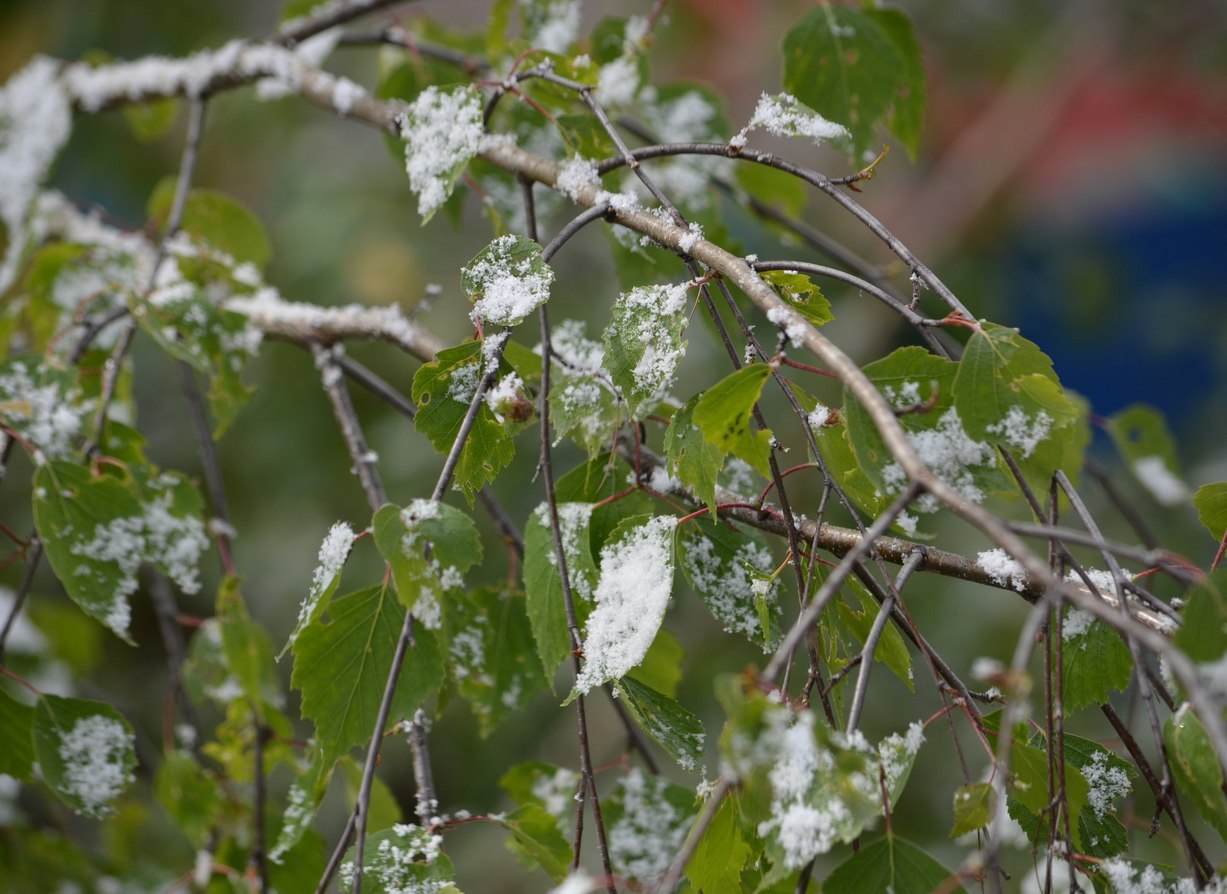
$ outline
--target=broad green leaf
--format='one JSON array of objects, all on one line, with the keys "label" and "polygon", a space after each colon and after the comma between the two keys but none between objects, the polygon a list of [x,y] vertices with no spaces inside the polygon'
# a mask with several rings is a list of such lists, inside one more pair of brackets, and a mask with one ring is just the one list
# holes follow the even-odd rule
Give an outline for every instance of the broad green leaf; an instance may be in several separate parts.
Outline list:
[{"label": "broad green leaf", "polygon": [[1193,498],[1193,503],[1199,514],[1201,522],[1215,539],[1221,542],[1227,529],[1227,481],[1203,485],[1198,489]]},{"label": "broad green leaf", "polygon": [[213,439],[220,439],[239,411],[250,399],[255,389],[243,384],[241,373],[246,364],[258,351],[260,336],[244,315],[218,306],[207,294],[208,285],[194,283],[186,288],[169,290],[165,296],[139,297],[130,301],[133,317],[163,350],[209,378],[208,398],[214,422]]},{"label": "broad green leaf", "polygon": [[[570,653],[572,647],[554,540],[547,506],[543,503],[530,517],[525,527],[525,556],[523,570],[527,614],[538,655],[547,678],[551,679],[560,662]],[[581,607],[590,602],[598,575],[591,548],[590,531],[591,503],[559,503],[558,508],[559,527],[574,606],[578,616]]]},{"label": "broad green leaf", "polygon": [[763,430],[752,430],[752,411],[771,372],[771,367],[766,364],[753,364],[734,372],[704,392],[695,406],[693,416],[706,441],[719,448],[725,453],[731,453],[746,462],[766,477],[770,474],[769,458],[771,449],[771,432]]},{"label": "broad green leaf", "polygon": [[0,773],[29,783],[34,781],[33,765],[35,757],[32,741],[35,709],[20,703],[0,687]]},{"label": "broad green leaf", "polygon": [[1227,569],[1219,569],[1193,585],[1182,612],[1182,620],[1174,635],[1175,644],[1193,661],[1203,663],[1217,663],[1227,654],[1227,598],[1224,594],[1227,590]]},{"label": "broad green leaf", "polygon": [[33,731],[34,748],[43,778],[56,794],[78,813],[94,819],[102,819],[114,813],[113,802],[134,779],[133,771],[136,765],[135,737],[130,725],[112,706],[103,703],[44,694],[36,706]]},{"label": "broad green leaf", "polygon": [[[249,262],[262,269],[266,266],[271,255],[270,245],[261,223],[252,213],[237,201],[219,192],[205,189],[193,189],[188,194],[183,213],[181,231],[226,254],[238,262]],[[168,177],[159,182],[148,203],[148,216],[161,228],[165,227],[173,203],[176,187],[176,178]]]},{"label": "broad green leaf", "polygon": [[673,576],[673,536],[677,519],[671,516],[627,518],[612,534],[601,550],[598,582],[593,594],[595,606],[585,622],[583,640],[584,662],[568,701],[600,685],[623,676],[643,661],[659,629],[672,592]]},{"label": "broad green leaf", "polygon": [[568,434],[592,456],[611,449],[625,414],[625,408],[619,400],[609,374],[604,368],[605,351],[602,345],[585,337],[583,322],[565,319],[555,327],[550,341],[555,358],[552,364],[549,403],[550,418],[555,432],[555,445]]},{"label": "broad green leaf", "polygon": [[1046,480],[1065,458],[1063,445],[1064,431],[1076,422],[1079,415],[1077,405],[1065,395],[1053,370],[1051,360],[1033,343],[1021,337],[1016,330],[985,322],[979,324],[966,346],[953,383],[954,403],[967,434],[974,440],[1000,444],[1013,452],[1024,468]]},{"label": "broad green leaf", "polygon": [[[447,455],[453,446],[482,375],[482,343],[471,341],[439,352],[435,360],[420,367],[413,379],[412,398],[419,408],[414,423],[417,430],[425,434],[439,453]],[[471,431],[462,449],[454,474],[455,487],[465,493],[471,504],[475,493],[483,486],[492,481],[514,456],[514,444],[485,402],[479,408]]]},{"label": "broad green leaf", "polygon": [[926,107],[926,73],[922,51],[915,37],[912,21],[907,14],[898,9],[882,7],[867,7],[862,11],[878,24],[898,49],[903,62],[905,75],[895,94],[890,122],[890,128],[908,150],[909,154],[914,160],[919,149]]},{"label": "broad green leaf", "polygon": [[693,773],[704,773],[703,754],[705,735],[703,725],[697,717],[671,698],[628,676],[615,683],[615,690],[623,699],[628,712],[638,725],[666,750],[683,769]]},{"label": "broad green leaf", "polygon": [[1223,773],[1213,746],[1201,721],[1187,702],[1165,721],[1163,734],[1171,766],[1184,803],[1192,802],[1200,814],[1218,833],[1221,838],[1227,841],[1227,798],[1222,791]]},{"label": "broad green leaf", "polygon": [[957,881],[957,877],[919,847],[897,836],[892,836],[864,847],[834,870],[824,883],[823,890],[845,894],[879,894],[888,890],[895,894],[930,894],[938,890],[952,894],[966,890]]},{"label": "broad green leaf", "polygon": [[316,748],[312,747],[313,760],[294,780],[286,796],[286,804],[282,817],[281,826],[274,844],[268,855],[270,861],[277,865],[283,863],[290,852],[303,837],[313,822],[325,795],[331,778],[332,766],[322,768]]},{"label": "broad green leaf", "polygon": [[242,692],[257,715],[262,715],[264,701],[276,702],[278,696],[278,683],[273,668],[271,643],[265,630],[251,619],[239,589],[239,580],[232,575],[223,580],[217,595],[216,612],[227,666],[241,688]]},{"label": "broad green leaf", "polygon": [[[393,892],[428,891],[437,894],[461,894],[451,882],[454,878],[454,869],[448,857],[439,852],[439,844],[434,833],[412,824],[402,824],[367,836],[364,845],[362,891]],[[356,847],[350,846],[343,863],[350,865],[350,874],[356,858]],[[343,869],[340,874],[342,889],[349,889],[353,877]],[[433,859],[427,861],[426,854],[432,855]]]},{"label": "broad green leaf", "polygon": [[610,323],[604,333],[605,359],[615,385],[621,390],[634,419],[641,419],[654,410],[675,379],[677,367],[684,354],[686,344],[682,337],[688,318],[688,287],[683,284],[670,286],[641,286],[620,294],[614,303]]},{"label": "broad green leaf", "polygon": [[996,813],[996,793],[990,783],[974,783],[961,786],[954,792],[953,805],[954,823],[949,836],[953,838],[986,826]]},{"label": "broad green leaf", "polygon": [[[874,652],[874,659],[886,665],[909,689],[915,691],[910,655],[902,636],[894,625],[888,622],[883,629]],[[838,602],[837,607],[841,619],[852,632],[861,645],[865,643],[881,608],[859,582],[851,581],[851,588],[858,598],[862,608],[858,611],[846,602]]]},{"label": "broad green leaf", "polygon": [[626,675],[670,698],[676,698],[677,690],[682,677],[682,665],[685,655],[683,647],[675,635],[662,626],[657,632],[642,662]]},{"label": "broad green leaf", "polygon": [[1190,489],[1181,476],[1175,445],[1162,414],[1155,408],[1140,404],[1134,404],[1110,417],[1107,424],[1107,429],[1124,460],[1138,480],[1160,505],[1173,506],[1186,504],[1190,496]]},{"label": "broad green leaf", "polygon": [[[762,537],[754,531],[700,517],[680,526],[678,533],[679,564],[691,586],[726,632],[740,634],[768,651],[778,639],[779,585],[765,578],[773,571],[775,562]],[[768,624],[765,630],[760,617],[760,599],[767,609]]]},{"label": "broad green leaf", "polygon": [[572,157],[578,156],[584,158],[605,158],[617,153],[617,148],[609,134],[595,117],[589,114],[568,114],[556,116],[555,124],[565,143],[568,151]]},{"label": "broad green leaf", "polygon": [[777,293],[805,318],[815,326],[821,326],[834,319],[830,303],[822,293],[820,289],[807,275],[790,271],[765,271],[759,275],[775,289]]},{"label": "broad green leaf", "polygon": [[542,247],[534,241],[518,235],[506,235],[495,239],[473,258],[462,270],[462,287],[475,303],[471,316],[488,324],[514,326],[522,321],[548,299],[554,278],[554,271],[542,258]]},{"label": "broad green leaf", "polygon": [[526,609],[526,600],[521,594],[488,588],[478,588],[452,594],[447,601],[447,627],[451,634],[448,652],[451,678],[476,715],[482,737],[487,737],[504,718],[522,709],[537,693],[549,685],[534,654],[535,645]]},{"label": "broad green leaf", "polygon": [[155,789],[158,802],[195,847],[203,847],[212,831],[217,828],[220,816],[225,808],[225,795],[214,772],[207,769],[190,753],[176,750],[164,756],[155,776]]},{"label": "broad green leaf", "polygon": [[742,836],[738,821],[738,803],[736,797],[730,796],[725,798],[697,846],[686,870],[692,890],[718,892],[743,890],[741,883],[742,872],[751,853],[751,849]]},{"label": "broad green leaf", "polygon": [[[302,691],[302,714],[315,723],[324,767],[329,767],[350,748],[368,740],[372,733],[382,734],[386,731],[373,729],[406,611],[388,586],[375,586],[333,599],[327,613],[330,619],[318,618],[302,631],[293,648],[295,657],[291,686]],[[443,659],[435,634],[415,622],[413,648],[408,650],[392,700],[390,718],[410,717],[425,698],[439,689],[443,679]]]},{"label": "broad green leaf", "polygon": [[153,142],[166,134],[175,123],[178,111],[178,103],[171,99],[149,101],[124,105],[121,110],[125,120],[136,139],[143,143]]},{"label": "broad green leaf", "polygon": [[861,157],[874,146],[876,126],[884,123],[901,91],[908,86],[909,66],[892,35],[882,28],[876,19],[858,8],[823,4],[813,9],[786,33],[782,44],[784,89],[833,122],[843,125],[851,132],[854,156]]},{"label": "broad green leaf", "polygon": [[[1047,745],[1044,736],[1038,732],[1026,739],[1026,729],[1020,725],[1016,730],[1010,754],[1010,784],[1007,791],[1007,807],[1009,815],[1017,821],[1033,842],[1037,843],[1047,840],[1048,828],[1048,810],[1051,804],[1048,783]],[[1067,756],[1064,783],[1065,802],[1072,817],[1076,819],[1088,806],[1090,789],[1087,780],[1079,771],[1076,764]],[[996,729],[1001,715],[997,713],[983,718],[991,742],[996,745]],[[1075,821],[1073,825],[1075,847],[1082,847],[1080,827]]]},{"label": "broad green leaf", "polygon": [[1075,711],[1088,706],[1107,703],[1110,692],[1128,688],[1133,668],[1133,661],[1128,647],[1117,633],[1104,623],[1092,620],[1084,613],[1073,611],[1065,619],[1063,650],[1063,674],[1065,686],[1063,705],[1067,711]]},{"label": "broad green leaf", "polygon": [[[988,494],[1006,489],[1009,483],[999,468],[997,455],[988,443],[976,440],[964,426],[953,389],[957,370],[956,364],[931,354],[919,347],[913,346],[896,350],[883,359],[864,366],[864,371],[894,409],[903,413],[898,418],[916,452],[931,470],[970,500],[982,502]],[[863,406],[845,389],[844,409],[848,438],[860,469],[876,489],[889,498],[903,491],[907,484],[906,476],[888,449]],[[911,537],[915,535],[919,514],[936,512],[937,502],[923,497],[914,503],[912,510],[901,515],[896,524]]]},{"label": "broad green leaf", "polygon": [[702,431],[694,424],[693,413],[701,396],[695,395],[680,409],[674,413],[664,436],[664,447],[668,472],[695,493],[696,497],[706,505],[713,516],[717,513],[715,495],[718,477],[726,453],[719,447],[705,440]]},{"label": "broad green leaf", "polygon": [[751,199],[781,211],[790,218],[799,218],[805,205],[807,190],[797,189],[797,179],[789,173],[763,165],[751,164],[742,164],[735,167],[735,176],[737,184],[746,191]]},{"label": "broad green leaf", "polygon": [[1133,764],[1123,759],[1094,741],[1066,733],[1064,739],[1066,764],[1076,767],[1089,786],[1087,805],[1078,814],[1078,824],[1083,844],[1088,853],[1103,859],[1124,852],[1129,845],[1126,830],[1114,812],[1114,802],[1128,796],[1132,788],[1132,780],[1139,774]]},{"label": "broad green leaf", "polygon": [[562,880],[569,872],[571,857],[571,843],[563,836],[555,817],[537,804],[529,802],[497,821],[511,834],[506,840],[506,845],[527,867],[539,867],[557,882]]},{"label": "broad green leaf", "polygon": [[48,559],[69,596],[85,611],[127,642],[133,642],[128,631],[131,615],[130,597],[138,588],[137,573],[146,553],[139,520],[144,516],[143,507],[131,486],[112,475],[93,475],[88,468],[67,462],[51,462],[38,467],[34,480],[34,520]]},{"label": "broad green leaf", "polygon": [[616,875],[643,882],[659,879],[684,841],[694,818],[694,794],[691,789],[671,783],[662,777],[645,774],[637,768],[632,768],[620,781],[610,794],[602,796],[602,809],[608,835],[610,860]]}]

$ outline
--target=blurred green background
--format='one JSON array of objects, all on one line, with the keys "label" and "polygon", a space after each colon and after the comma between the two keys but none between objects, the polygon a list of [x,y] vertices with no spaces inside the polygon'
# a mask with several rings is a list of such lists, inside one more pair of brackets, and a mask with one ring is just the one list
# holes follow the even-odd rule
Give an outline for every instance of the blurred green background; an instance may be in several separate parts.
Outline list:
[{"label": "blurred green background", "polygon": [[[1219,3],[957,3],[905,3],[927,55],[930,109],[919,158],[894,150],[859,198],[946,280],[976,314],[1016,326],[1053,356],[1064,385],[1087,396],[1101,416],[1143,399],[1167,413],[1191,485],[1227,478],[1227,164],[1227,9]],[[460,227],[440,218],[421,228],[402,166],[377,133],[289,99],[260,104],[246,89],[221,96],[209,106],[197,184],[227,192],[252,207],[265,223],[275,251],[267,278],[290,300],[418,306],[431,283],[442,286],[442,296],[416,317],[451,344],[470,335],[458,269],[489,240],[490,230],[471,198]],[[279,645],[289,630],[325,531],[338,518],[363,528],[369,516],[308,355],[296,347],[268,342],[247,377],[260,390],[220,445],[238,538],[235,555],[248,603]],[[0,81],[38,52],[70,60],[95,49],[123,58],[186,53],[269,31],[279,16],[276,2],[157,3],[134,0],[5,0],[0,3]],[[777,45],[784,30],[812,4],[790,0],[690,0],[670,3],[651,58],[658,82],[680,79],[710,83],[727,99],[726,117],[735,130],[747,119],[760,92],[778,90]],[[449,706],[431,737],[443,810],[493,811],[507,806],[495,782],[509,764],[532,757],[573,765],[574,716],[543,695],[529,712],[482,741],[464,705]],[[118,113],[77,118],[71,142],[53,170],[51,185],[125,226],[140,227],[153,185],[177,168],[183,125],[151,145],[136,143]],[[53,631],[90,671],[90,696],[116,702],[140,730],[140,749],[152,756],[160,741],[163,661],[149,604],[136,599],[136,651],[67,619]],[[939,651],[962,673],[978,655],[1007,657],[1027,606],[1003,593],[939,579],[917,579],[908,590],[910,610]],[[176,372],[168,359],[137,343],[139,421],[156,463],[195,474],[199,468]],[[692,599],[677,598],[669,623],[688,653],[679,701],[702,712],[713,735],[722,721],[711,700],[711,676],[758,661],[755,649],[730,643]],[[949,793],[961,777],[946,731],[934,725],[896,822],[956,866],[963,852],[948,843]],[[393,499],[403,502],[430,489],[442,461],[405,421],[356,388],[354,398]],[[592,229],[560,255],[552,319],[583,318],[595,338],[618,288],[604,238]],[[543,890],[513,869],[495,830],[475,825],[450,833],[446,843],[470,891]],[[829,288],[837,316],[829,331],[858,361],[874,360],[908,337],[879,306],[850,291]],[[916,697],[881,670],[876,675],[864,726],[873,740],[941,706],[919,666]],[[1118,465],[1101,437],[1095,449],[1174,547],[1204,564],[1213,550],[1191,511],[1162,509]],[[808,201],[806,218],[894,273],[889,255],[871,236],[816,196]],[[541,498],[528,434],[514,465],[495,489],[521,520]],[[724,374],[714,342],[696,325],[678,393],[689,393]],[[393,16],[432,16],[456,28],[485,29],[486,2],[430,2],[407,5]],[[769,257],[804,256],[798,248],[779,248],[759,224],[728,207],[728,226],[745,249]],[[405,391],[417,365],[384,346],[353,346],[350,351]],[[4,519],[28,522],[25,460],[16,460],[0,493]],[[598,765],[618,759],[623,739],[609,708],[593,710]],[[375,51],[342,48],[327,65],[367,85],[376,75]],[[408,813],[412,803],[406,749],[388,747],[382,772]],[[357,549],[345,584],[361,585],[381,574],[372,549]],[[648,3],[586,3],[586,19],[647,12]],[[849,171],[845,158],[780,147],[836,176]],[[972,554],[985,546],[960,528],[942,531],[943,545]],[[34,592],[35,604],[55,605],[57,587],[45,569]],[[505,559],[491,548],[483,576],[491,582],[505,574]],[[212,610],[208,586],[182,610],[205,616]],[[341,821],[338,798],[321,829],[333,839]],[[581,460],[577,451],[560,449],[556,462],[564,470]],[[1108,513],[1108,536],[1130,537],[1126,527]],[[13,587],[21,569],[9,566],[0,580]],[[170,853],[186,846],[163,830]]]}]

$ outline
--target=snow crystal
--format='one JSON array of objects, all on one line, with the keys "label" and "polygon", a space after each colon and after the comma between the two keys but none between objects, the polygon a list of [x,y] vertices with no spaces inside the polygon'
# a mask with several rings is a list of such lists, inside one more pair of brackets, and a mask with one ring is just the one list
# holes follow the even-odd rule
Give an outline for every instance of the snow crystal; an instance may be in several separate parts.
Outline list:
[{"label": "snow crystal", "polygon": [[574,43],[578,36],[580,26],[581,0],[549,0],[544,3],[539,2],[531,4],[520,3],[527,10],[539,11],[540,21],[534,21],[528,39],[535,48],[548,52],[562,54]]},{"label": "snow crystal", "polygon": [[479,151],[483,127],[480,95],[471,87],[447,91],[431,86],[423,90],[409,107],[401,126],[401,135],[406,142],[405,159],[411,189],[418,197],[418,212],[425,220],[448,199],[455,170],[466,164]]},{"label": "snow crystal", "polygon": [[1027,582],[1027,574],[1021,563],[1011,557],[1002,549],[998,548],[978,553],[976,564],[981,570],[985,571],[994,582],[1003,587],[1008,587],[1020,592],[1025,590]]},{"label": "snow crystal", "polygon": [[506,235],[493,240],[488,249],[463,269],[465,276],[472,279],[476,285],[475,293],[481,296],[476,302],[470,316],[475,323],[480,320],[500,325],[511,326],[517,324],[548,299],[554,276],[552,268],[544,265],[534,271],[534,262],[540,259],[534,255],[513,256],[512,251],[517,244],[516,236]]},{"label": "snow crystal", "polygon": [[769,321],[784,330],[790,342],[797,347],[802,347],[809,327],[801,316],[794,311],[782,305],[777,305],[770,308],[766,314]]},{"label": "snow crystal", "polygon": [[64,765],[63,788],[67,794],[81,802],[80,812],[92,818],[103,818],[113,811],[108,805],[134,777],[125,765],[125,760],[134,750],[135,742],[133,734],[117,719],[101,715],[93,715],[77,719],[70,731],[61,736],[58,748],[58,755]]},{"label": "snow crystal", "polygon": [[650,880],[662,876],[688,833],[689,817],[681,815],[665,796],[667,782],[658,776],[646,776],[637,768],[632,768],[622,780],[621,788],[623,813],[607,832],[610,857],[617,874],[636,880]]},{"label": "snow crystal", "polygon": [[589,187],[600,190],[600,181],[595,164],[590,160],[577,156],[563,163],[554,184],[557,189],[573,201],[579,202],[584,190]]},{"label": "snow crystal", "polygon": [[72,121],[69,99],[57,78],[58,64],[53,60],[39,55],[0,88],[0,222],[6,231],[7,245],[0,263],[0,294],[5,293],[12,284],[22,254],[26,247],[26,218],[40,186],[57,154],[69,137]]},{"label": "snow crystal", "polygon": [[594,95],[597,101],[604,107],[629,105],[634,99],[640,85],[639,63],[634,55],[623,55],[601,67]]},{"label": "snow crystal", "polygon": [[658,516],[631,531],[621,539],[602,547],[599,580],[594,596],[596,605],[587,622],[584,643],[585,664],[575,683],[577,692],[584,693],[608,680],[622,677],[643,660],[658,630],[671,594],[673,571],[672,542],[676,519],[671,516]]},{"label": "snow crystal", "polygon": [[6,373],[0,374],[0,418],[37,450],[34,458],[36,462],[67,458],[73,451],[74,441],[81,431],[84,420],[93,410],[94,401],[75,402],[76,394],[67,394],[54,382],[36,386],[31,372],[23,361],[13,362]]},{"label": "snow crystal", "polygon": [[1078,769],[1089,785],[1088,802],[1094,811],[1097,819],[1102,821],[1112,808],[1112,802],[1116,799],[1128,796],[1131,790],[1131,784],[1125,770],[1118,766],[1112,766],[1109,762],[1109,754],[1105,751],[1096,750],[1092,755],[1090,762]]},{"label": "snow crystal", "polygon": [[739,545],[730,562],[722,562],[713,541],[703,534],[684,539],[683,563],[685,572],[693,587],[702,597],[712,614],[723,626],[724,632],[737,633],[755,640],[762,632],[756,601],[760,595],[772,602],[776,588],[774,582],[753,577],[747,568],[769,573],[773,565],[770,552],[761,544],[746,540]]},{"label": "snow crystal", "polygon": [[1024,458],[1030,457],[1036,447],[1049,436],[1053,421],[1049,414],[1039,410],[1034,419],[1030,419],[1021,407],[1015,405],[1010,407],[1005,416],[997,422],[986,426],[987,433],[999,435],[1012,448],[1019,450]]},{"label": "snow crystal", "polygon": [[803,105],[792,95],[785,93],[774,95],[762,93],[750,122],[744,130],[734,138],[743,145],[746,134],[751,130],[762,129],[776,136],[789,137],[807,137],[819,145],[825,140],[850,137],[849,131],[843,126],[830,121]]},{"label": "snow crystal", "polygon": [[1135,460],[1132,466],[1135,475],[1157,501],[1163,506],[1174,506],[1186,502],[1190,496],[1188,487],[1170,468],[1162,456],[1152,455]]},{"label": "snow crystal", "polygon": [[816,432],[826,425],[831,415],[831,409],[821,403],[817,403],[813,411],[807,416],[807,420],[810,427]]},{"label": "snow crystal", "polygon": [[1067,642],[1079,638],[1088,632],[1094,620],[1094,616],[1087,612],[1070,608],[1065,617],[1062,628],[1063,640]]},{"label": "snow crystal", "polygon": [[690,222],[687,233],[683,235],[679,241],[679,247],[682,252],[689,254],[694,247],[703,237],[703,231],[701,226],[696,222]]},{"label": "snow crystal", "polygon": [[479,385],[480,371],[477,363],[470,363],[452,370],[448,383],[448,396],[451,400],[466,405],[471,403]]},{"label": "snow crystal", "polygon": [[503,413],[520,402],[524,400],[524,383],[517,374],[513,372],[499,379],[497,383],[486,392],[485,401],[499,423],[504,421]]}]

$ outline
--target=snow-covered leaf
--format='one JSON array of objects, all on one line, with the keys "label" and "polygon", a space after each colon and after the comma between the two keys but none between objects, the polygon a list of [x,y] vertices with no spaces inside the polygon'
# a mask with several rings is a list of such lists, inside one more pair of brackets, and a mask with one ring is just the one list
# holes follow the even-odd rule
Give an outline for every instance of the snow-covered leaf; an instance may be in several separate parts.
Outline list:
[{"label": "snow-covered leaf", "polygon": [[824,296],[819,287],[806,275],[790,271],[766,271],[759,275],[767,282],[807,320],[817,327],[832,321],[834,317],[829,300]]},{"label": "snow-covered leaf", "polygon": [[615,684],[615,690],[623,699],[628,712],[639,726],[673,757],[684,770],[693,773],[702,773],[705,732],[700,720],[676,701],[627,675]]},{"label": "snow-covered leaf", "polygon": [[[448,857],[441,852],[442,836],[412,824],[399,824],[366,837],[364,847],[362,889],[383,892],[410,892],[424,894],[460,894],[452,884],[454,870]],[[349,890],[354,884],[356,847],[350,847],[339,870],[342,889]]]},{"label": "snow-covered leaf", "polygon": [[[773,647],[779,636],[777,620],[780,609],[778,602],[779,585],[768,578],[775,564],[762,538],[752,531],[707,519],[695,519],[679,528],[678,545],[680,566],[691,586],[726,632],[738,634],[768,650]],[[760,607],[765,607],[770,624],[764,629],[760,615]]]},{"label": "snow-covered leaf", "polygon": [[613,306],[610,323],[604,334],[605,357],[613,380],[624,396],[634,419],[640,419],[652,412],[675,380],[677,368],[684,354],[686,343],[681,337],[687,322],[688,286],[683,285],[638,287],[619,295]]},{"label": "snow-covered leaf", "polygon": [[295,627],[282,650],[277,656],[278,660],[290,649],[299,634],[327,605],[340,582],[342,568],[348,557],[356,536],[348,523],[338,522],[332,526],[322,542],[318,555],[318,561],[307,596],[301,602]]},{"label": "snow-covered leaf", "polygon": [[102,819],[114,812],[113,802],[134,779],[133,771],[136,765],[135,736],[129,723],[111,706],[103,703],[44,694],[35,708],[34,737],[35,751],[43,777],[56,793],[77,812],[91,818]]},{"label": "snow-covered leaf", "polygon": [[668,782],[664,777],[647,775],[635,767],[629,771],[602,803],[607,830],[610,858],[614,871],[618,876],[647,883],[656,880],[665,872],[684,840],[694,818],[694,793],[687,788]]},{"label": "snow-covered leaf", "polygon": [[[525,527],[525,557],[523,571],[528,617],[544,673],[550,678],[571,649],[565,604],[552,529],[547,505],[542,503],[530,517]],[[569,581],[578,621],[586,617],[598,575],[592,552],[590,529],[592,507],[590,503],[564,502],[558,504],[559,527]]]},{"label": "snow-covered leaf", "polygon": [[[261,269],[267,265],[271,255],[270,243],[258,218],[237,201],[219,192],[205,189],[193,189],[188,194],[184,208],[180,231],[195,237],[205,244],[224,253],[237,262],[248,262]],[[172,208],[176,187],[176,178],[168,177],[159,182],[148,203],[148,215],[160,228],[164,228]]]},{"label": "snow-covered leaf", "polygon": [[405,163],[411,189],[418,198],[418,211],[424,225],[447,200],[468,163],[475,157],[480,147],[483,129],[481,95],[473,86],[463,86],[445,90],[428,85],[409,106],[401,123],[401,135],[405,142]]},{"label": "snow-covered leaf", "polygon": [[1108,418],[1107,430],[1121,455],[1137,479],[1158,503],[1165,506],[1186,505],[1191,495],[1191,490],[1182,477],[1174,442],[1162,415],[1156,408],[1135,403]]},{"label": "snow-covered leaf", "polygon": [[476,255],[462,270],[462,288],[476,302],[470,316],[476,322],[514,327],[548,299],[554,278],[554,271],[542,258],[542,248],[537,242],[518,235],[506,235],[497,238]]}]

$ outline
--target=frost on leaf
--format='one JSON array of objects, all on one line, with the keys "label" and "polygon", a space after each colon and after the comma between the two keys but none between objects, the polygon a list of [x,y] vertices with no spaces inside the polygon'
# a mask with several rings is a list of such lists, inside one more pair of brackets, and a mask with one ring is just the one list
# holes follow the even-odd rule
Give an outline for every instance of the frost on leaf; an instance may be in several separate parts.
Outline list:
[{"label": "frost on leaf", "polygon": [[40,55],[0,88],[0,222],[3,226],[6,246],[0,265],[0,294],[6,292],[13,282],[26,242],[26,220],[39,188],[60,149],[68,139],[72,123],[69,99],[57,78],[58,63]]},{"label": "frost on leaf", "polygon": [[619,296],[614,305],[611,321],[604,335],[605,353],[614,383],[620,388],[634,416],[640,418],[653,409],[674,382],[678,365],[684,355],[686,344],[681,336],[687,321],[687,285],[637,287]]},{"label": "frost on leaf", "polygon": [[473,320],[507,326],[517,325],[549,298],[555,272],[541,259],[541,246],[531,240],[516,235],[505,235],[494,240],[462,269],[462,284],[468,294],[476,300],[470,315]]},{"label": "frost on leaf", "polygon": [[670,516],[656,516],[643,524],[627,527],[620,537],[614,536],[601,550],[599,579],[594,595],[596,606],[587,622],[583,647],[585,664],[576,681],[575,692],[584,695],[594,686],[621,677],[642,662],[659,628],[671,594],[673,573],[672,539],[677,519]]},{"label": "frost on leaf", "polygon": [[683,807],[687,802],[676,796],[680,789],[659,776],[647,776],[635,767],[628,772],[611,798],[608,839],[610,860],[617,875],[641,881],[655,880],[664,874],[685,838],[693,819],[691,812]]},{"label": "frost on leaf", "polygon": [[418,212],[426,223],[450,195],[456,181],[467,164],[478,152],[483,132],[480,94],[470,86],[447,91],[431,86],[425,89],[409,107],[401,124],[401,136],[406,141],[405,158],[411,189],[418,197]]},{"label": "frost on leaf", "polygon": [[764,130],[776,136],[787,137],[806,137],[818,145],[827,140],[851,137],[849,131],[842,125],[829,121],[790,94],[786,93],[771,95],[764,93],[760,98],[750,122],[730,143],[735,146],[744,145],[746,136],[751,130]]}]

